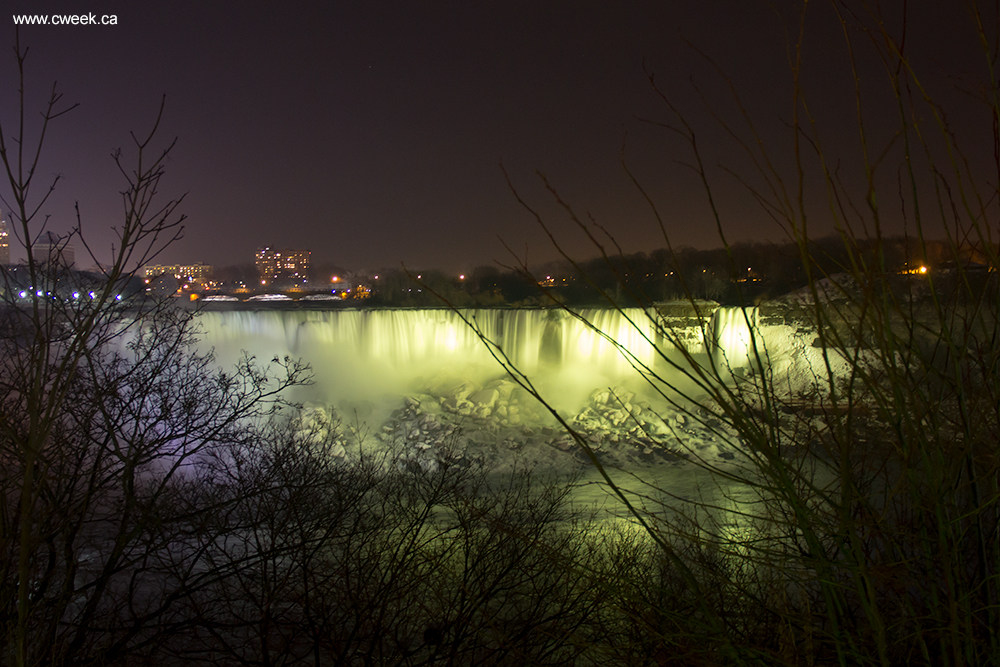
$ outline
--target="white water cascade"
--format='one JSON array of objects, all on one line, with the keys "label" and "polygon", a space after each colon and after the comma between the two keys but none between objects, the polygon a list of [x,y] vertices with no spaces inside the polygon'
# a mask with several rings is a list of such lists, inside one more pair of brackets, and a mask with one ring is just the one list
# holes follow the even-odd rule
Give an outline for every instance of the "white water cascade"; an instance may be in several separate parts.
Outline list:
[{"label": "white water cascade", "polygon": [[[536,455],[550,462],[554,452],[577,465],[572,442],[531,395],[517,387],[468,321],[495,345],[516,369],[527,376],[545,399],[598,449],[616,457],[618,463],[677,460],[671,448],[679,428],[684,434],[686,448],[704,458],[731,458],[738,439],[703,429],[654,392],[644,376],[648,370],[685,396],[697,396],[701,391],[684,377],[685,358],[705,367],[713,363],[721,380],[739,382],[762,370],[776,383],[793,392],[815,382],[823,365],[808,328],[770,315],[766,326],[758,310],[665,304],[657,311],[596,309],[580,311],[579,318],[560,310],[525,309],[415,310],[290,309],[213,311],[200,314],[203,349],[214,349],[218,364],[229,368],[245,353],[263,363],[286,356],[307,362],[313,370],[314,384],[297,388],[290,398],[306,404],[309,422],[331,427],[337,415],[372,427],[376,441],[408,443],[410,457],[426,470],[438,466],[438,452],[471,449],[496,451],[541,446]],[[675,344],[686,346],[687,354],[678,353]]]},{"label": "white water cascade", "polygon": [[[511,363],[565,405],[580,401],[595,389],[625,384],[636,390],[644,383],[636,368],[648,367],[673,382],[682,380],[661,358],[674,352],[674,345],[657,334],[656,313],[641,309],[584,309],[577,318],[564,311],[551,309],[470,309],[457,312],[445,309],[238,310],[201,313],[202,347],[214,348],[219,363],[230,367],[244,350],[262,362],[285,355],[311,364],[316,381],[307,400],[380,400],[425,390],[449,377],[479,382],[504,372],[474,329],[462,319],[469,320],[506,355]],[[680,339],[702,364],[711,358],[722,378],[738,377],[764,370],[792,381],[812,382],[824,366],[818,350],[811,345],[815,335],[800,326],[763,322],[758,308],[718,307],[666,320],[665,328]]]},{"label": "white water cascade", "polygon": [[[202,346],[213,348],[220,363],[231,366],[243,350],[263,361],[286,355],[310,363],[317,381],[312,390],[322,400],[374,400],[422,390],[448,376],[477,381],[503,372],[481,339],[462,317],[474,322],[484,336],[496,343],[517,368],[555,393],[556,402],[582,401],[592,389],[641,380],[629,360],[653,368],[659,363],[657,348],[669,351],[673,347],[658,338],[650,313],[641,309],[612,310],[604,309],[583,310],[580,314],[591,326],[560,310],[477,309],[458,313],[448,310],[280,310],[205,312],[199,316],[204,332]],[[691,333],[700,353],[701,330]]]},{"label": "white water cascade", "polygon": [[717,370],[723,377],[742,374],[746,369],[759,370],[767,353],[760,322],[759,310],[755,308],[734,308],[720,307],[712,315],[708,330],[706,350],[711,356]]}]

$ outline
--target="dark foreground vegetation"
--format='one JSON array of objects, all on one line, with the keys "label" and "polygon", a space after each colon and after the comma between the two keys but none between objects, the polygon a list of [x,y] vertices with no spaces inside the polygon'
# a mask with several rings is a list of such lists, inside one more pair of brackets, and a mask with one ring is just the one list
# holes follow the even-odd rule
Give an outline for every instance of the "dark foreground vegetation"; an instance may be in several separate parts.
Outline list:
[{"label": "dark foreground vegetation", "polygon": [[[521,203],[555,241],[575,230],[591,241],[602,268],[564,256],[614,308],[640,304],[662,347],[657,365],[631,358],[638,377],[702,428],[734,429],[746,458],[734,465],[698,463],[724,486],[734,484],[753,493],[691,508],[640,475],[627,485],[608,480],[654,547],[665,577],[632,597],[645,640],[666,650],[645,664],[909,665],[1000,665],[1000,319],[1000,207],[999,119],[1000,97],[995,73],[998,3],[961,2],[966,38],[978,55],[961,74],[960,91],[920,66],[920,46],[937,43],[928,21],[913,21],[908,5],[836,2],[803,5],[788,19],[791,116],[772,121],[788,132],[783,144],[761,130],[773,120],[754,116],[744,89],[724,76],[697,84],[704,107],[683,110],[650,78],[665,110],[652,124],[677,141],[677,158],[705,191],[709,221],[719,229],[729,302],[740,307],[746,334],[719,347],[706,366],[698,366],[682,338],[658,317],[656,292],[630,281],[613,240],[542,179],[565,220],[543,218],[531,201]],[[808,313],[819,359],[808,376],[790,377],[777,362],[784,349],[760,324],[756,289],[738,278],[748,273],[744,247],[727,243],[726,234],[738,224],[719,209],[719,183],[738,184],[785,233],[798,259],[802,286],[792,298]],[[810,78],[810,28],[826,18],[843,37],[844,68],[854,85],[834,93],[828,82]],[[825,127],[821,105],[840,96],[850,101],[854,141],[844,141],[841,126]],[[656,202],[626,165],[675,259],[685,254],[670,244],[669,203]],[[502,348],[482,336],[500,362],[544,403],[546,399],[506,357]],[[696,309],[706,286],[696,275],[680,278],[684,295]],[[817,220],[831,226],[836,234],[816,243]],[[904,243],[887,232],[895,227],[908,230]],[[682,446],[685,428],[679,421],[672,432]],[[724,149],[704,137],[729,137]],[[578,446],[589,451],[587,439],[574,432]],[[686,606],[667,593],[681,589]],[[960,127],[949,123],[958,115],[970,121]],[[520,267],[536,284],[545,278]]]}]

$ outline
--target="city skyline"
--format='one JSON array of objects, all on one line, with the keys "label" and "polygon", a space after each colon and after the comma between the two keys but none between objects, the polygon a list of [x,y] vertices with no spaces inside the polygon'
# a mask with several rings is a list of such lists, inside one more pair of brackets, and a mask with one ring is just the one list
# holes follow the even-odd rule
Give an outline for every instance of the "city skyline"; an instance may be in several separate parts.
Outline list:
[{"label": "city skyline", "polygon": [[[312,248],[315,259],[357,270],[397,266],[432,267],[454,272],[512,258],[507,248],[534,265],[557,257],[553,245],[510,188],[537,209],[572,255],[589,258],[596,251],[573,230],[536,175],[541,171],[584,221],[590,216],[618,239],[624,252],[650,251],[665,245],[656,218],[620,164],[621,155],[659,209],[673,244],[716,248],[721,240],[697,178],[682,162],[690,160],[682,140],[656,124],[671,118],[648,77],[697,124],[716,185],[728,241],[783,240],[782,231],[727,169],[744,174],[749,164],[711,117],[708,108],[733,110],[729,92],[715,65],[732,78],[749,112],[760,122],[763,143],[785,156],[777,168],[792,174],[784,125],[792,114],[788,45],[798,26],[792,3],[780,4],[778,13],[752,3],[584,3],[570,2],[475,4],[446,0],[431,4],[362,3],[340,6],[312,2],[279,11],[242,6],[237,10],[185,2],[145,7],[112,2],[100,11],[117,14],[117,26],[21,26],[20,43],[27,48],[28,112],[34,115],[55,80],[66,104],[81,106],[53,123],[39,175],[61,179],[43,213],[50,216],[47,229],[63,235],[75,225],[75,201],[94,249],[110,248],[122,182],[109,153],[121,146],[129,164],[128,131],[147,132],[165,95],[159,146],[177,138],[160,191],[163,197],[186,196],[179,210],[188,216],[185,237],[157,259],[165,263],[200,261],[217,266],[245,264],[262,243]],[[809,10],[805,76],[815,112],[835,152],[855,150],[853,83],[842,38],[828,5]],[[969,43],[954,12],[918,1],[907,29],[907,48],[935,91],[949,90],[975,67],[975,45]],[[17,67],[9,55],[0,60],[6,91],[14,90]],[[973,135],[990,118],[971,115],[951,118]],[[858,75],[879,88],[885,75],[868,60]],[[8,127],[16,113],[16,95],[0,101],[0,118]],[[53,2],[43,12],[80,11],[70,3]],[[11,12],[36,14],[40,8],[16,1]],[[831,232],[829,220],[814,220],[816,235]],[[6,18],[5,37],[13,44],[14,22]]]}]

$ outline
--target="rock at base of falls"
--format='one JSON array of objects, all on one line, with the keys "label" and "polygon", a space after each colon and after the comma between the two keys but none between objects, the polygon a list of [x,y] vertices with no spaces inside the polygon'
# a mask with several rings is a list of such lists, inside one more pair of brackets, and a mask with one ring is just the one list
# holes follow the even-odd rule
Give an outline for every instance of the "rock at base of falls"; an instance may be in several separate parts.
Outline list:
[{"label": "rock at base of falls", "polygon": [[469,395],[469,401],[477,406],[477,408],[485,408],[492,409],[496,404],[499,397],[499,392],[495,389],[488,388],[477,391],[473,394]]},{"label": "rock at base of falls", "polygon": [[526,464],[566,472],[592,465],[588,449],[606,465],[627,468],[682,464],[693,457],[706,461],[725,461],[736,456],[739,441],[715,419],[711,421],[704,415],[681,412],[672,407],[653,406],[622,386],[594,391],[583,406],[566,420],[583,440],[584,447],[560,426],[535,399],[509,378],[496,378],[477,386],[467,381],[436,384],[434,389],[441,393],[412,393],[403,398],[382,424],[366,424],[364,428],[344,428],[334,409],[310,404],[303,409],[299,421],[303,437],[335,439],[331,452],[341,458],[355,451],[372,451],[373,445],[393,455],[401,469],[433,472],[447,465],[466,466],[484,464],[497,467]]}]

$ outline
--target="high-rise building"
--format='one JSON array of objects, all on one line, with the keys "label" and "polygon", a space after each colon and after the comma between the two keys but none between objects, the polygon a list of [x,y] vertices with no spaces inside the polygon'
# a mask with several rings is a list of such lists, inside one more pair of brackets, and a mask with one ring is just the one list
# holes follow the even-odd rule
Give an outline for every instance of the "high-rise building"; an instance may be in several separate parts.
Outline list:
[{"label": "high-rise building", "polygon": [[75,247],[50,231],[39,236],[31,246],[32,256],[35,262],[42,264],[47,263],[57,263],[64,268],[72,268],[75,263]]},{"label": "high-rise building", "polygon": [[268,246],[257,248],[255,259],[256,268],[262,281],[273,279],[273,277],[277,272],[277,261],[276,252]]},{"label": "high-rise building", "polygon": [[292,249],[276,250],[268,246],[258,248],[256,255],[256,266],[262,284],[270,284],[278,282],[301,284],[308,282],[311,252],[307,250],[296,250]]},{"label": "high-rise building", "polygon": [[10,252],[8,234],[6,223],[0,215],[0,266],[6,266],[10,264]]},{"label": "high-rise building", "polygon": [[156,278],[165,275],[172,276],[179,280],[183,281],[204,282],[211,277],[213,269],[212,265],[207,265],[197,262],[193,264],[183,265],[150,265],[144,267],[144,274],[146,278]]}]

